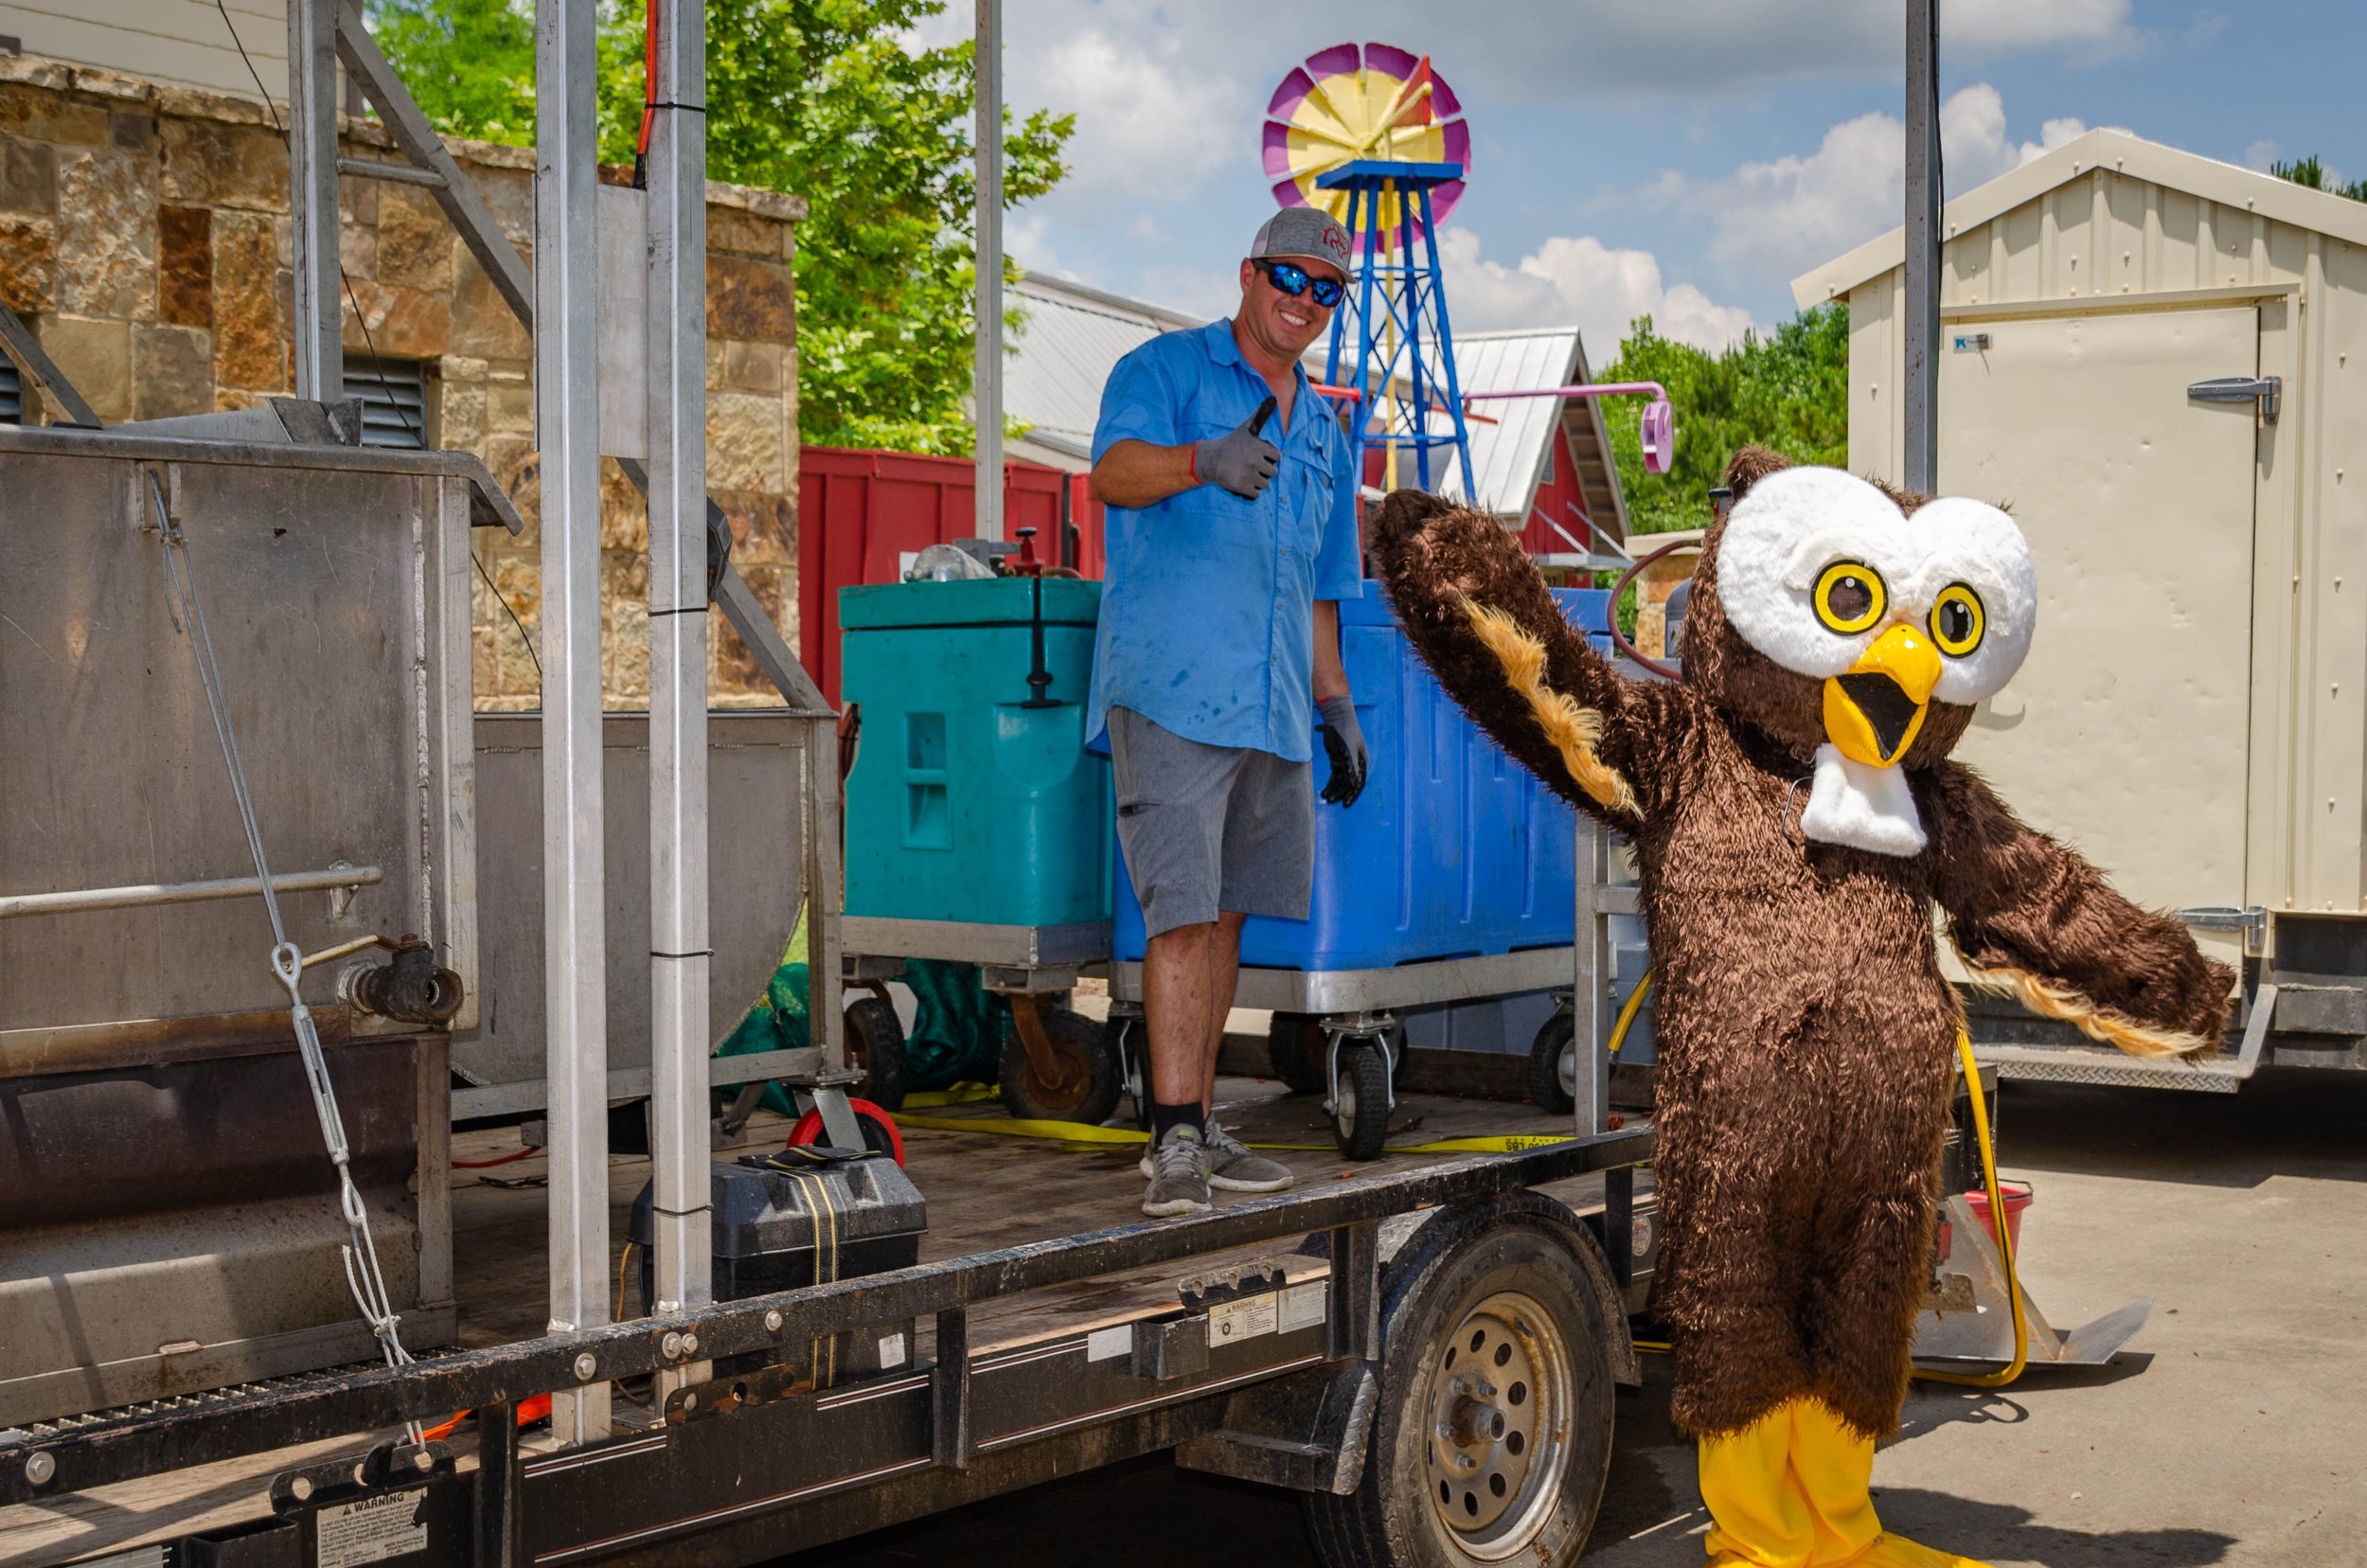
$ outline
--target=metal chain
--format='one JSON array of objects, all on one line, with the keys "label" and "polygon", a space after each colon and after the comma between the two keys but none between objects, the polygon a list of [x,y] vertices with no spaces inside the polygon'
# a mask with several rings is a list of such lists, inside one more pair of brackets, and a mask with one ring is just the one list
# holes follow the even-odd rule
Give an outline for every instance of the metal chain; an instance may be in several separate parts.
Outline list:
[{"label": "metal chain", "polygon": [[[153,469],[145,472],[160,534],[169,606],[177,629],[188,636],[261,892],[274,941],[268,963],[286,991],[299,1054],[329,1158],[338,1173],[340,1210],[349,1234],[341,1250],[349,1290],[362,1317],[380,1343],[388,1365],[400,1366],[414,1361],[399,1341],[399,1323],[378,1257],[363,1200],[351,1175],[348,1146],[314,1020],[299,992],[304,964],[300,948],[289,939],[269,872],[263,842],[190,563],[186,537],[168,508]],[[417,1421],[405,1426],[411,1442],[420,1440]]]}]

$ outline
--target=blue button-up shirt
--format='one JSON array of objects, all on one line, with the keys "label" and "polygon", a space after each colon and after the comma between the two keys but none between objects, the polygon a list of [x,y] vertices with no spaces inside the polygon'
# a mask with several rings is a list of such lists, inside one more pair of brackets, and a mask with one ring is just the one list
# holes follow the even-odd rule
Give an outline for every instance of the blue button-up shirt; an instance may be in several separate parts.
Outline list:
[{"label": "blue button-up shirt", "polygon": [[[1206,482],[1144,508],[1107,508],[1105,521],[1106,573],[1086,730],[1100,746],[1111,706],[1130,707],[1177,735],[1208,744],[1263,750],[1295,762],[1311,757],[1312,602],[1361,597],[1357,454],[1331,409],[1296,367],[1297,390],[1287,432],[1270,416],[1261,433],[1283,452],[1279,472],[1255,502]],[[1092,450],[1095,464],[1116,442],[1130,439],[1169,447],[1218,437],[1244,423],[1271,389],[1241,357],[1227,320],[1200,329],[1167,332],[1120,360],[1105,387]]]}]

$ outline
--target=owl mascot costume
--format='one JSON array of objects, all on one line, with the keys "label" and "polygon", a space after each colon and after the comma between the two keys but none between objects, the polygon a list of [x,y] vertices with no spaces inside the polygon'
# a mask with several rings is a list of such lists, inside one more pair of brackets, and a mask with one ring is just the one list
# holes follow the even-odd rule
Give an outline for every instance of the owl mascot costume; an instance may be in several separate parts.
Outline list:
[{"label": "owl mascot costume", "polygon": [[2133,906],[2073,850],[2024,826],[1972,770],[1948,758],[1980,701],[2001,689],[2022,661],[2033,633],[2037,585],[2023,537],[2002,510],[1967,498],[1919,498],[1751,449],[1734,460],[1730,514],[1705,537],[1682,634],[1682,685],[1624,680],[1571,629],[1512,536],[1492,518],[1409,490],[1383,503],[1373,540],[1388,592],[1416,650],[1453,697],[1514,758],[1633,845],[1658,982],[1657,1188],[1664,1233],[1655,1305],[1675,1332],[1674,1419],[1697,1442],[1714,1565],[1895,1567],[1967,1561],[1882,1532],[1868,1493],[1874,1444],[1896,1427],[1933,1241],[1938,1166],[1963,1013],[1937,963],[1932,903],[1967,965],[2038,1011],[2138,1056],[2185,1056],[2217,1049],[2235,976],[2201,955],[2175,919]]}]

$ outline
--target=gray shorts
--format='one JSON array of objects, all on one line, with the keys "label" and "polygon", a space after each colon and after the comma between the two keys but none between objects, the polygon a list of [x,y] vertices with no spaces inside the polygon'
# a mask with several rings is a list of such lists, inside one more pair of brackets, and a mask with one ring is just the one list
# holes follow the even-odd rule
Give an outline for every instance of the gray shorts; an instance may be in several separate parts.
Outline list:
[{"label": "gray shorts", "polygon": [[1219,911],[1296,919],[1308,918],[1314,841],[1311,766],[1254,749],[1220,747],[1183,739],[1131,709],[1112,707],[1108,718],[1117,797],[1117,830],[1126,864],[1145,915],[1147,935],[1216,919]]}]

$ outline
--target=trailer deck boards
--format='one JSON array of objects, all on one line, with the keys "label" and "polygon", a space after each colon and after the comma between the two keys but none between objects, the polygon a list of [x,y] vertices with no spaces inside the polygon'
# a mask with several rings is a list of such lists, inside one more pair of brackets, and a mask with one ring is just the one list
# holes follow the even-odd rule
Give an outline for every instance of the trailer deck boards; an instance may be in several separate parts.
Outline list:
[{"label": "trailer deck boards", "polygon": [[[1143,1183],[1135,1169],[1140,1145],[1085,1147],[980,1133],[913,1129],[906,1131],[907,1166],[929,1203],[923,1261],[950,1258],[1132,1221]],[[0,1564],[63,1563],[258,1515],[272,1476],[294,1466],[365,1452],[372,1438],[351,1436],[75,1493],[43,1504],[0,1508]],[[543,1173],[536,1154],[493,1168],[452,1171],[456,1293],[462,1345],[483,1346],[540,1336],[547,1320],[543,1195],[532,1183]],[[1177,1305],[1179,1278],[1291,1250],[1270,1242],[1192,1259],[1189,1265],[1147,1267],[980,1305],[970,1319],[972,1355],[1119,1322]],[[1219,1115],[1245,1141],[1317,1146],[1277,1156],[1295,1167],[1307,1190],[1413,1168],[1442,1156],[1397,1153],[1351,1168],[1336,1150],[1320,1103],[1264,1080],[1225,1078],[1218,1086]],[[1567,1131],[1567,1122],[1528,1106],[1402,1094],[1392,1143]],[[612,1248],[621,1254],[630,1203],[649,1178],[648,1158],[620,1156],[611,1161]],[[453,1158],[481,1161],[516,1150],[516,1133],[507,1129],[455,1133]],[[759,1113],[726,1155],[778,1146],[788,1130],[782,1119]],[[1579,1210],[1599,1206],[1602,1178],[1594,1175],[1547,1188]],[[648,1408],[618,1399],[619,1426],[648,1422]],[[941,1113],[999,1121],[1000,1108],[989,1102]],[[916,1352],[930,1355],[931,1326],[922,1320]],[[474,1465],[472,1442],[454,1444],[463,1469]],[[1298,1258],[1294,1272],[1323,1273],[1321,1261]]]}]

